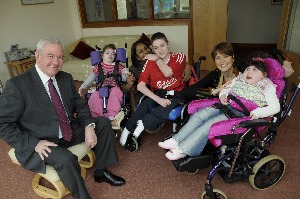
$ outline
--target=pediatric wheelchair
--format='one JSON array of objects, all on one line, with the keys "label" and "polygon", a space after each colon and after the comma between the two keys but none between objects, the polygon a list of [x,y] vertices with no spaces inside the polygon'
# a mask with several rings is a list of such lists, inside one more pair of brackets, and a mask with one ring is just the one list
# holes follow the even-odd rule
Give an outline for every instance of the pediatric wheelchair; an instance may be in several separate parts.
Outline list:
[{"label": "pediatric wheelchair", "polygon": [[[211,127],[209,135],[209,142],[206,147],[200,155],[195,157],[188,157],[178,160],[172,162],[178,171],[185,171],[189,173],[195,173],[200,169],[205,168],[212,164],[212,168],[208,174],[205,186],[205,190],[202,194],[201,198],[206,199],[227,199],[226,193],[214,188],[212,181],[217,172],[223,178],[225,182],[232,182],[249,180],[251,185],[256,189],[261,190],[268,188],[276,184],[281,178],[285,171],[285,163],[283,159],[276,155],[272,155],[268,149],[271,143],[274,142],[277,134],[277,129],[291,111],[291,108],[299,92],[300,82],[297,88],[294,86],[292,90],[293,94],[288,103],[286,87],[287,82],[284,78],[284,71],[279,63],[275,59],[268,59],[271,61],[267,65],[268,76],[276,85],[277,95],[280,99],[281,111],[272,117],[262,119],[250,120],[239,118],[228,126],[224,126],[223,122],[227,122],[230,120],[216,123]],[[272,64],[276,61],[278,69]],[[211,100],[212,105],[215,100]],[[200,106],[196,108],[202,108]]]},{"label": "pediatric wheelchair", "polygon": [[[107,106],[109,95],[110,95],[109,86],[102,87],[103,82],[105,78],[109,77],[113,77],[121,89],[122,81],[122,80],[120,76],[119,75],[119,68],[120,62],[125,63],[127,67],[128,65],[128,60],[126,57],[126,48],[118,48],[116,50],[115,66],[113,72],[109,74],[104,75],[104,73],[101,67],[98,67],[98,71],[99,75],[95,77],[96,87],[91,87],[85,97],[87,101],[91,98],[92,93],[93,93],[98,90],[99,95],[99,99],[97,100],[93,99],[96,103],[101,103],[97,101],[100,99],[102,99],[103,106],[103,110],[98,110],[100,114],[100,112],[106,113],[107,111]],[[130,106],[127,101],[126,98],[127,93],[123,90],[123,96],[120,104],[121,106],[121,111],[114,117],[118,117],[119,122],[118,126],[122,125],[123,118],[127,118],[124,116],[126,116],[130,115],[131,111]],[[92,51],[91,54],[91,63],[93,66],[101,63],[102,61],[101,52],[99,48],[97,51]],[[116,129],[114,130],[119,130],[121,127]],[[125,46],[126,47],[126,43]]]},{"label": "pediatric wheelchair", "polygon": [[[187,122],[189,115],[187,112],[187,108],[188,104],[184,99],[180,99],[178,104],[169,114],[168,120],[172,122],[173,130],[171,131],[175,134],[177,126],[181,127]],[[124,145],[125,149],[131,152],[135,152],[139,147],[141,145],[141,141],[140,136],[138,139],[134,138],[132,134],[130,134],[127,139],[128,140],[126,144]],[[199,80],[200,76],[200,70],[201,62],[206,60],[206,56],[200,56],[197,62],[193,63],[191,66],[193,73],[192,72],[191,78]],[[158,132],[163,127],[165,123],[163,123],[155,129],[145,129],[145,131],[149,134],[154,134]],[[175,94],[171,92],[167,92],[165,96],[167,98],[172,98],[172,94],[173,96]],[[140,99],[137,106],[146,98],[147,98],[144,94]]]}]

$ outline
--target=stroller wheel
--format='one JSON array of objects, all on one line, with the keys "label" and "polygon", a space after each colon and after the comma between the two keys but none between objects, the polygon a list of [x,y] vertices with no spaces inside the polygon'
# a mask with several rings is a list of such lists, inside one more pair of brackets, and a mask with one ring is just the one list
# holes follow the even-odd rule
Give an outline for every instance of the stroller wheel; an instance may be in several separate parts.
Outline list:
[{"label": "stroller wheel", "polygon": [[145,130],[146,132],[150,134],[154,134],[158,132],[165,124],[165,122],[163,123],[157,127],[157,128],[152,130],[146,129]]},{"label": "stroller wheel", "polygon": [[227,199],[227,198],[226,194],[222,191],[218,189],[213,189],[213,194],[214,198],[211,198],[207,195],[206,191],[203,192],[201,196],[201,199]]},{"label": "stroller wheel", "polygon": [[280,180],[284,173],[285,169],[285,163],[282,158],[276,155],[270,155],[263,158],[256,163],[253,168],[253,175],[250,175],[249,178],[250,184],[256,189],[260,190],[268,188],[274,185]]},{"label": "stroller wheel", "polygon": [[125,149],[131,152],[134,152],[138,149],[139,145],[138,141],[137,140],[134,136],[129,136],[126,143],[124,147],[125,147]]}]

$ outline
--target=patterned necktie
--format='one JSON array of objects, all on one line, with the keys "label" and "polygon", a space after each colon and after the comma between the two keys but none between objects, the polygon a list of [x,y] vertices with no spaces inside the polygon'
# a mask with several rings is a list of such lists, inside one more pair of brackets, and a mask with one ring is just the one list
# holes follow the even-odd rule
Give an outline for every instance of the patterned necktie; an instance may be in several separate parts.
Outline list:
[{"label": "patterned necktie", "polygon": [[57,91],[52,82],[54,81],[51,79],[49,79],[48,83],[49,91],[54,108],[59,120],[59,125],[61,129],[63,137],[63,139],[69,142],[71,141],[72,137],[72,131],[68,118],[61,100]]}]

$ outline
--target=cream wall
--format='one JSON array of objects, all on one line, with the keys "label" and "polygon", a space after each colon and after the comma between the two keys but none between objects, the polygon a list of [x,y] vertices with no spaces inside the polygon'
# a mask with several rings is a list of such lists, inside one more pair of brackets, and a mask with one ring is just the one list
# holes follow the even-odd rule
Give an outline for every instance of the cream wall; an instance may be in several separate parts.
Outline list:
[{"label": "cream wall", "polygon": [[0,0],[0,25],[1,29],[0,34],[0,78],[4,84],[8,78],[10,78],[5,64],[6,60],[3,52],[9,51],[12,44],[18,44],[20,48],[27,48],[34,50],[37,42],[40,38],[50,35],[59,38],[63,43],[67,44],[75,40],[77,35],[75,34],[74,27],[73,13],[71,9],[74,9],[70,1],[62,0],[54,0],[54,3],[46,4],[26,5],[22,5],[20,0]]},{"label": "cream wall", "polygon": [[125,35],[146,33],[144,34],[152,34],[159,31],[165,33],[171,44],[171,50],[175,52],[182,51],[188,56],[188,26],[153,26],[112,28],[82,29],[78,12],[76,0],[54,0],[55,3],[30,5],[23,6],[20,0],[0,0],[0,25],[1,29],[0,34],[0,78],[4,84],[10,78],[5,64],[6,60],[3,52],[9,51],[12,44],[19,44],[19,48],[28,48],[33,51],[39,39],[46,36],[53,36],[59,38],[63,44],[67,45],[83,36],[87,36],[116,35],[121,34]]},{"label": "cream wall", "polygon": [[127,35],[132,35],[136,34],[138,35],[143,33],[148,34],[152,34],[156,32],[163,32],[167,37],[170,43],[170,50],[174,52],[183,52],[188,58],[188,26],[139,26],[135,27],[119,27],[109,28],[87,29],[83,29],[83,35],[85,36],[102,35],[121,35],[119,34]]}]

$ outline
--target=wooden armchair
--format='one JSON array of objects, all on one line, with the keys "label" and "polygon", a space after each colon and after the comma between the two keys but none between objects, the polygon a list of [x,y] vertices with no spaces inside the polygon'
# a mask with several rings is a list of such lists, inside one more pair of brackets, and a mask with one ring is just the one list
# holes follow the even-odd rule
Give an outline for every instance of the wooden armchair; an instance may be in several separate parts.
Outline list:
[{"label": "wooden armchair", "polygon": [[[46,167],[46,172],[45,174],[41,173],[37,173],[34,177],[32,183],[32,187],[35,193],[39,196],[43,198],[57,198],[59,199],[66,195],[70,193],[70,192],[64,185],[61,181],[57,173],[53,167],[48,165]],[[81,167],[81,175],[85,180],[86,176],[86,168],[90,168],[94,165],[95,159],[95,155],[93,151],[87,149],[84,142],[82,143],[68,148],[71,152],[77,156]],[[20,164],[16,158],[15,153],[15,149],[13,148],[9,150],[8,154],[11,159],[13,163],[20,165]],[[54,189],[52,188],[48,188],[41,184],[40,183],[42,178],[46,179],[47,181],[53,185]],[[85,156],[88,156],[88,161],[82,160]]]}]

